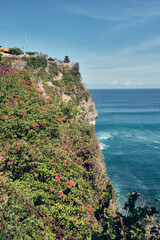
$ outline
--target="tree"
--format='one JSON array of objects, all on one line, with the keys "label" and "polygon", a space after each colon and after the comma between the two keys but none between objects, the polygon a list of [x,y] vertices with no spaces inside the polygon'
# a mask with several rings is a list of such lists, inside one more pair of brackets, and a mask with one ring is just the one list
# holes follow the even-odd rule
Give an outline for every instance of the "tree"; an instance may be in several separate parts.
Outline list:
[{"label": "tree", "polygon": [[8,53],[15,55],[20,55],[24,53],[20,48],[10,48]]},{"label": "tree", "polygon": [[30,56],[34,56],[38,54],[37,52],[26,52],[26,54]]}]

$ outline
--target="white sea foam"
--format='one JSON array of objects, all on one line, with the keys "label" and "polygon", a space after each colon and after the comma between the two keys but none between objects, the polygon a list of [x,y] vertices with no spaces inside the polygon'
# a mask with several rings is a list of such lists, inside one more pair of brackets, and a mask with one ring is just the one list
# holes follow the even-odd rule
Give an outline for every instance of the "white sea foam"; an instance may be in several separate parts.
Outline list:
[{"label": "white sea foam", "polygon": [[114,138],[113,137],[112,135],[108,133],[103,133],[103,132],[98,135],[101,135],[97,138],[100,140],[106,140],[110,138]]},{"label": "white sea foam", "polygon": [[110,148],[108,147],[110,146],[100,142],[100,149],[102,150]]},{"label": "white sea foam", "polygon": [[160,147],[155,146],[154,148],[156,149],[160,149]]}]

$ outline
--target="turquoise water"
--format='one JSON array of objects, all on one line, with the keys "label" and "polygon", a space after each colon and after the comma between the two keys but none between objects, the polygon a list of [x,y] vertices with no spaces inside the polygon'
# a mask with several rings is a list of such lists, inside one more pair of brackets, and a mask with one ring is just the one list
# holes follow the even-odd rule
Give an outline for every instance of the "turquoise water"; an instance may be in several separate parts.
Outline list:
[{"label": "turquoise water", "polygon": [[127,194],[136,191],[140,192],[145,200],[153,202],[153,198],[160,198],[160,89],[142,89],[140,90],[90,90],[91,94],[93,95],[97,110],[99,115],[96,121],[95,129],[105,160],[108,174],[116,190],[119,200],[120,205],[122,206],[127,196]]}]

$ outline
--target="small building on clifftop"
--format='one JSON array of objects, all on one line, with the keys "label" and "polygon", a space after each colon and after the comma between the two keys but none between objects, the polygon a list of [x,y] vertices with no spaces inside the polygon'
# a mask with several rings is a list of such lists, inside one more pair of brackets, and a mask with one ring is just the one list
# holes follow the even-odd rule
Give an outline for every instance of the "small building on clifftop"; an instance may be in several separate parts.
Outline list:
[{"label": "small building on clifftop", "polygon": [[68,56],[65,56],[65,57],[63,62],[68,64],[70,61]]}]

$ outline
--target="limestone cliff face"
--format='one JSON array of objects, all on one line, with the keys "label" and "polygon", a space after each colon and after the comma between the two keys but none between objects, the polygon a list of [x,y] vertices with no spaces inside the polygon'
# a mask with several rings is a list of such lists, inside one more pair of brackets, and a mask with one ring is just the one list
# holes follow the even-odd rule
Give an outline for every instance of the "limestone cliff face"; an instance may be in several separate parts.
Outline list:
[{"label": "limestone cliff face", "polygon": [[[7,142],[6,147],[3,152],[3,156],[8,156],[14,168],[4,164],[3,172],[8,178],[8,186],[12,187],[24,198],[38,206],[42,206],[43,214],[48,214],[47,216],[51,217],[54,225],[63,227],[64,231],[77,239],[105,239],[108,223],[107,219],[114,217],[117,209],[116,195],[113,187],[106,173],[106,168],[102,153],[99,146],[94,127],[95,121],[97,114],[92,96],[82,83],[78,63],[70,65],[66,65],[63,63],[49,62],[43,57],[39,56],[36,58],[23,59],[16,67],[20,69],[20,74],[15,74],[12,79],[13,88],[21,104],[15,103],[11,109],[1,118],[6,119],[12,119],[13,109],[17,115],[17,105],[20,109],[20,114],[25,111],[22,122],[17,116],[16,121],[10,121],[8,127],[12,123],[13,134],[8,136],[8,132],[2,135],[2,142]],[[7,92],[7,101],[15,101],[14,95],[11,95],[10,89],[4,87],[3,90]],[[51,239],[58,239],[52,233],[48,227],[45,234]],[[12,147],[16,143],[24,150],[22,155]],[[13,216],[9,202],[5,211]],[[15,125],[19,120],[21,121],[17,132]],[[26,217],[28,223],[30,223],[30,216],[28,213]],[[15,215],[20,214],[21,216],[21,211],[16,210]],[[34,231],[33,221],[31,221],[31,229]],[[90,222],[90,229],[89,229],[85,222]],[[0,129],[5,132],[6,127]],[[9,160],[4,157],[5,163]],[[10,141],[14,138],[12,146]],[[5,101],[1,101],[5,104],[3,110],[6,106]],[[0,78],[0,80],[4,82],[4,78]],[[15,239],[21,238],[16,235]],[[13,226],[12,221],[9,226]],[[7,122],[2,121],[3,125]],[[11,148],[7,151],[10,144]],[[6,220],[11,219],[6,217]],[[82,207],[84,210],[80,211]]]},{"label": "limestone cliff face", "polygon": [[[62,96],[63,101],[68,103],[69,102],[75,100],[79,97],[79,99],[80,98],[78,102],[80,114],[79,112],[79,118],[82,114],[83,115],[83,119],[88,121],[90,124],[95,125],[95,121],[98,116],[97,111],[96,112],[94,101],[88,90],[83,86],[83,84],[76,86],[72,80],[68,79],[68,85],[70,85],[70,89],[66,84],[63,84],[63,79],[65,79],[65,76],[69,74],[71,75],[70,78],[74,75],[75,81],[80,80],[79,66],[78,63],[70,64],[66,64],[62,62],[55,62],[47,61],[45,69],[43,69],[40,67],[34,70],[32,74],[32,77],[38,77],[38,82],[39,90],[44,92],[42,93],[43,97],[49,98],[50,94],[47,90],[46,91],[47,87],[50,87],[50,93],[52,88],[52,91],[57,93]],[[26,60],[22,58],[18,58],[16,59],[12,59],[11,61],[11,65],[16,68],[20,71],[24,70],[27,64],[27,58]],[[80,91],[84,92],[83,93],[80,97],[78,96],[80,95]],[[48,78],[46,82],[44,78],[44,77]],[[80,87],[81,89],[78,88]]]},{"label": "limestone cliff face", "polygon": [[80,104],[83,109],[84,107],[85,111],[85,115],[84,119],[89,121],[90,124],[95,125],[95,121],[98,116],[98,114],[96,110],[94,101],[92,97],[90,95],[87,102],[85,99],[82,100]]}]

